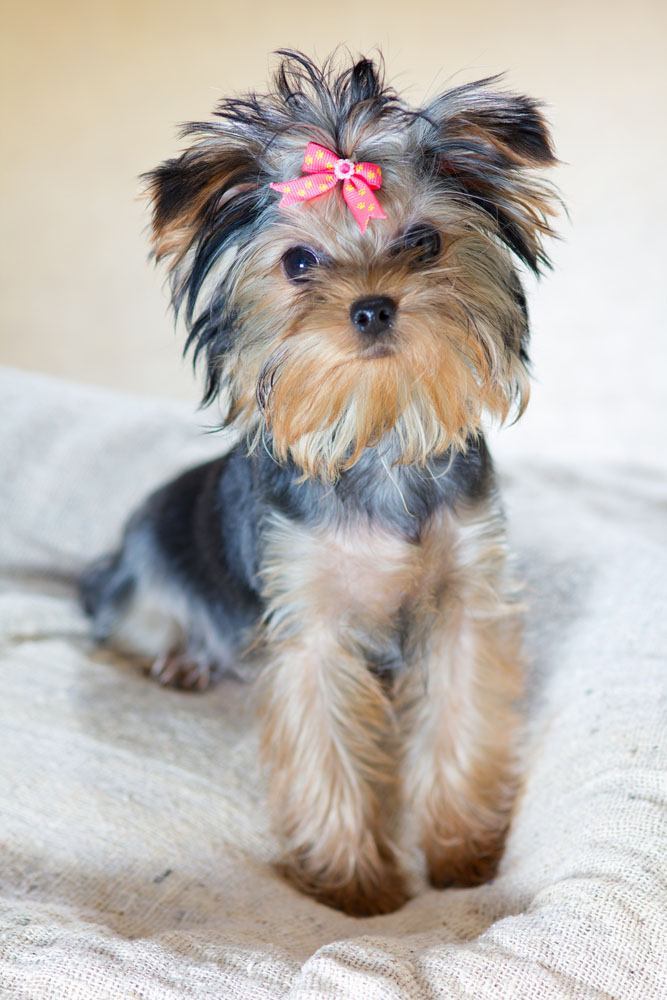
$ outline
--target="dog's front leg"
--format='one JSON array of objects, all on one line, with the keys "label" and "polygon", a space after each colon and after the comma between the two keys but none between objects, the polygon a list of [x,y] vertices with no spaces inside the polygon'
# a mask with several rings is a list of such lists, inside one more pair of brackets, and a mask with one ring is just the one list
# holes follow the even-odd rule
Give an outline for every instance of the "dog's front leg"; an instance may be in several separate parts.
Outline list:
[{"label": "dog's front leg", "polygon": [[343,647],[322,623],[313,622],[302,634],[273,648],[264,676],[263,749],[269,772],[273,812],[287,851],[283,871],[299,888],[329,905],[359,916],[393,911],[406,900],[406,891],[387,832],[387,800],[392,799],[396,768],[391,766],[385,746],[389,708],[381,686],[361,658]]},{"label": "dog's front leg", "polygon": [[284,873],[300,888],[325,903],[355,916],[394,911],[407,899],[390,834],[397,779],[395,756],[390,753],[395,727],[392,706],[382,686],[365,661],[352,620],[353,611],[344,555],[283,522],[270,535],[263,571],[267,604],[266,629],[266,661],[261,682],[262,692],[263,754],[269,776],[273,816],[285,847]]},{"label": "dog's front leg", "polygon": [[434,886],[473,885],[493,877],[500,857],[516,791],[518,724],[514,706],[521,687],[520,646],[515,607],[504,579],[505,547],[502,526],[492,509],[484,507],[464,515],[446,514],[425,540],[433,567],[430,592],[416,611],[410,669],[404,678],[402,693],[405,735],[405,787],[409,813],[425,853],[429,877]]}]

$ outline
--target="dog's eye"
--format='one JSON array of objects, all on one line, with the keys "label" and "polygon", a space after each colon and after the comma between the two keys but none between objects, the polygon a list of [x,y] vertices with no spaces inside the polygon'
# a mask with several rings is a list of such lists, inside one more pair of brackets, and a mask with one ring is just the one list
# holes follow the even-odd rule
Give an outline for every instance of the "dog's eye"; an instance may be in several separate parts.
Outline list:
[{"label": "dog's eye", "polygon": [[402,249],[409,251],[415,266],[423,265],[432,261],[439,255],[441,248],[441,235],[434,227],[424,223],[420,223],[409,228],[403,236]]},{"label": "dog's eye", "polygon": [[302,280],[308,277],[308,272],[319,263],[318,259],[314,252],[306,247],[302,246],[297,246],[289,249],[282,257],[282,262],[284,270],[288,278],[293,281],[297,281]]}]

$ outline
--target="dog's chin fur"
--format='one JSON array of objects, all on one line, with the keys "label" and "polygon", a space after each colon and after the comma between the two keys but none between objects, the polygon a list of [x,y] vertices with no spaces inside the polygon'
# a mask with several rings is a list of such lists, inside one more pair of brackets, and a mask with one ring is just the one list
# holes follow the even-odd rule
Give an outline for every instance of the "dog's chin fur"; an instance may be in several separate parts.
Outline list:
[{"label": "dog's chin fur", "polygon": [[[517,734],[514,711],[521,678],[516,608],[505,564],[505,541],[491,462],[480,429],[484,419],[520,415],[528,400],[528,319],[519,268],[537,273],[548,262],[541,240],[549,234],[554,194],[535,172],[554,163],[548,129],[535,101],[498,90],[493,79],[453,88],[423,108],[411,109],[383,82],[381,70],[366,59],[338,71],[331,60],[322,69],[298,53],[285,53],[271,92],[222,101],[215,122],[189,125],[190,147],[149,175],[155,256],[169,265],[175,308],[184,312],[194,359],[206,362],[205,404],[224,397],[227,421],[242,430],[251,444],[183,475],[155,493],[128,523],[122,547],[86,574],[82,593],[98,637],[152,658],[152,673],[165,683],[202,687],[217,673],[262,661],[263,749],[288,878],[315,898],[354,915],[385,913],[402,905],[410,891],[402,869],[399,833],[421,846],[433,885],[472,885],[492,876],[499,858],[516,788]],[[378,195],[384,214],[361,233],[338,190],[283,211],[270,184],[296,177],[309,141],[329,147],[339,156],[379,164],[384,179]],[[308,247],[311,269],[296,282],[286,273],[287,250]],[[360,301],[380,296],[389,306],[381,323],[360,324]],[[402,832],[396,813],[403,802],[407,819]]]},{"label": "dog's chin fur", "polygon": [[279,463],[291,459],[307,477],[313,476],[330,482],[355,465],[365,450],[378,445],[388,437],[392,438],[392,463],[425,466],[431,459],[452,450],[464,451],[470,439],[479,433],[483,414],[504,421],[514,401],[520,413],[528,398],[528,385],[523,363],[512,358],[502,379],[488,371],[482,376],[488,358],[479,356],[477,367],[453,349],[447,365],[447,352],[442,350],[443,331],[434,332],[430,338],[424,337],[420,351],[405,351],[399,356],[389,347],[386,355],[339,360],[334,357],[324,366],[321,348],[310,353],[304,340],[293,353],[289,347],[273,356],[262,371],[261,384],[269,383],[261,413],[251,411],[246,429],[253,446],[268,443]]}]

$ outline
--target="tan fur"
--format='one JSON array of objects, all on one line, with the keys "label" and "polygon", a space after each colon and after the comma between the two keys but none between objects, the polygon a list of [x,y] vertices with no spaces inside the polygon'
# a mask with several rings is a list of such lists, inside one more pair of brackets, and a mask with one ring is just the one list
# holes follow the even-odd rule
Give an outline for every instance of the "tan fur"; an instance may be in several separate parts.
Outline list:
[{"label": "tan fur", "polygon": [[[198,183],[192,187],[191,197],[170,209],[167,216],[158,209],[159,180],[157,174],[149,175],[145,196],[154,205],[153,226],[153,251],[157,261],[168,259],[170,269],[177,269],[190,248],[201,226],[202,213],[213,198],[220,204],[246,189],[249,185],[241,183],[235,184],[235,178],[241,177],[249,159],[248,149],[228,146],[223,150],[216,146],[207,149],[206,145],[186,152],[181,159],[181,163],[187,163],[189,170],[198,174]],[[221,198],[216,197],[220,191],[226,192]]]},{"label": "tan fur", "polygon": [[517,786],[517,720],[514,707],[521,691],[521,657],[516,605],[506,576],[504,535],[494,510],[475,509],[458,517],[449,513],[440,516],[423,542],[430,555],[422,593],[415,607],[415,626],[409,658],[411,667],[404,676],[398,696],[402,706],[405,743],[404,771],[410,821],[425,852],[430,879],[436,886],[477,884],[494,874],[501,852]]},{"label": "tan fur", "polygon": [[[343,532],[327,529],[307,532],[276,516],[269,531],[269,553],[264,572],[268,608],[264,628],[268,662],[262,678],[263,753],[270,774],[272,808],[286,847],[283,869],[294,882],[323,901],[358,915],[393,910],[407,897],[395,846],[396,807],[404,795],[434,883],[472,884],[493,873],[510,813],[515,783],[515,722],[511,705],[519,690],[520,666],[512,604],[504,598],[504,543],[494,512],[481,508],[464,516],[438,515],[419,545],[370,529]],[[414,624],[406,640],[409,662],[394,704],[368,667],[364,649],[379,648],[392,637],[400,610],[406,608]],[[404,760],[404,789],[399,780],[400,760]]]},{"label": "tan fur", "polygon": [[303,532],[276,517],[270,531],[269,553],[264,573],[269,604],[265,624],[270,659],[263,676],[263,752],[271,777],[271,798],[286,850],[285,869],[294,882],[323,901],[357,915],[388,912],[404,903],[407,894],[392,840],[391,806],[397,802],[393,710],[379,681],[369,672],[361,647],[365,639],[377,643],[381,635],[389,633],[405,592],[411,589],[416,562],[408,544],[381,534],[340,535],[334,532]]}]

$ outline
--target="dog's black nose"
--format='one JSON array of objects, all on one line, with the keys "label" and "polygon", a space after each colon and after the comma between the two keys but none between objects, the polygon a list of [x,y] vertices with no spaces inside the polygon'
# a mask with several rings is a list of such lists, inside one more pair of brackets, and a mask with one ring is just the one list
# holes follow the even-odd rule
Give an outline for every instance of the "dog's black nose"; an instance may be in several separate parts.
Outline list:
[{"label": "dog's black nose", "polygon": [[362,333],[369,336],[376,336],[385,332],[393,326],[397,308],[396,303],[390,298],[386,296],[360,298],[351,306],[350,315],[353,324]]}]

